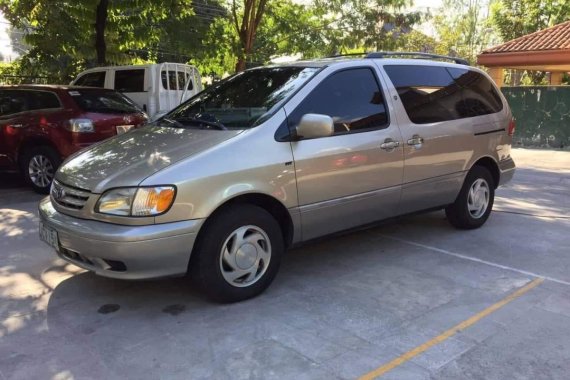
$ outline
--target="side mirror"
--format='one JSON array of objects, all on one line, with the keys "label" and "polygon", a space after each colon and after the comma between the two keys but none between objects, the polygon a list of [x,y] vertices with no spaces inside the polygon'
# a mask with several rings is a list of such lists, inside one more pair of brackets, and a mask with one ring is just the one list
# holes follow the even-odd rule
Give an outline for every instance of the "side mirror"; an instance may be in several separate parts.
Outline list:
[{"label": "side mirror", "polygon": [[325,137],[333,135],[334,131],[334,124],[333,120],[330,116],[319,114],[304,114],[301,119],[298,126],[296,128],[296,134],[299,139],[308,139],[312,138]]}]

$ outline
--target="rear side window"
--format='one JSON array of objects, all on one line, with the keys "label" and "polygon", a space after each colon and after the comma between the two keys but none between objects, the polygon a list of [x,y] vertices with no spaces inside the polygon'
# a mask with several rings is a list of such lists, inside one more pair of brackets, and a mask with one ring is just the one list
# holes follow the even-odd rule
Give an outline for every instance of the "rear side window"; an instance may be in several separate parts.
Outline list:
[{"label": "rear side window", "polygon": [[448,68],[449,72],[462,89],[462,106],[459,112],[461,117],[471,117],[489,114],[496,113],[502,110],[503,106],[501,99],[491,82],[484,76],[477,72],[464,69],[452,68]]},{"label": "rear side window", "polygon": [[5,90],[0,92],[0,116],[6,116],[23,112],[37,110],[56,109],[61,107],[58,97],[53,93],[46,91],[22,90]]},{"label": "rear side window", "polygon": [[105,113],[112,114],[137,113],[142,111],[134,103],[125,96],[117,92],[111,91],[78,90],[77,90],[73,90],[69,92],[69,94],[78,106],[85,112]]},{"label": "rear side window", "polygon": [[189,81],[188,85],[188,89],[189,91],[193,89],[193,83],[191,79],[190,78],[190,74],[182,72],[178,72],[178,77],[179,89],[183,90],[185,87],[186,82]]},{"label": "rear side window", "polygon": [[335,134],[353,133],[371,129],[386,127],[388,122],[388,117],[382,93],[374,73],[368,68],[357,68],[338,72],[323,80],[303,101],[288,118],[290,128],[295,128],[305,114],[311,113],[327,115],[333,118]]},{"label": "rear side window", "polygon": [[61,107],[58,97],[53,93],[45,91],[31,91],[33,99],[33,105],[34,109],[53,109]]},{"label": "rear side window", "polygon": [[162,70],[161,75],[163,89],[178,90],[184,90],[185,88],[186,81],[189,81],[188,90],[193,90],[193,83],[191,79],[189,74],[181,71],[175,72],[177,71],[170,71]]},{"label": "rear side window", "polygon": [[162,84],[164,89],[176,90],[178,89],[176,73],[175,71],[168,71],[164,70],[161,72]]},{"label": "rear side window", "polygon": [[384,67],[390,79],[396,88],[406,111],[411,121],[417,124],[423,124],[460,119],[499,112],[502,108],[502,101],[492,85],[482,74],[465,69],[448,68],[439,66],[423,66],[411,65],[393,66],[389,65]]},{"label": "rear side window", "polygon": [[100,87],[104,87],[105,81],[106,71],[99,71],[97,72],[93,72],[85,74],[77,79],[74,84],[78,86]]},{"label": "rear side window", "polygon": [[29,91],[15,90],[5,90],[0,92],[0,116],[6,116],[23,112],[27,111],[31,109],[31,99]]},{"label": "rear side window", "polygon": [[164,70],[160,73],[162,80],[162,88],[166,90],[170,89],[171,90],[184,90],[187,81],[191,81],[188,84],[188,90],[193,90],[194,86],[190,78],[190,74],[186,73],[186,74],[182,71],[178,71],[178,76],[176,71],[169,71]]},{"label": "rear side window", "polygon": [[396,88],[406,111],[411,121],[417,124],[423,124],[457,119],[460,118],[457,109],[462,100],[459,86],[444,67],[432,66],[417,66],[386,66],[384,67],[389,77]]},{"label": "rear side window", "polygon": [[144,92],[144,85],[145,69],[135,69],[131,70],[119,70],[115,71],[114,90],[125,93],[138,92]]}]

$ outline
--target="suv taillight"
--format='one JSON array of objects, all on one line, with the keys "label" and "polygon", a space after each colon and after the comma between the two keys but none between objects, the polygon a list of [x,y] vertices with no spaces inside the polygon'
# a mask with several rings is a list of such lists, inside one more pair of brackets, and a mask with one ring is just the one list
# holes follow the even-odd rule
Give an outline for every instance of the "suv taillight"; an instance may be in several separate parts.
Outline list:
[{"label": "suv taillight", "polygon": [[508,130],[508,134],[509,136],[513,136],[515,131],[516,127],[515,119],[513,117],[509,123]]}]

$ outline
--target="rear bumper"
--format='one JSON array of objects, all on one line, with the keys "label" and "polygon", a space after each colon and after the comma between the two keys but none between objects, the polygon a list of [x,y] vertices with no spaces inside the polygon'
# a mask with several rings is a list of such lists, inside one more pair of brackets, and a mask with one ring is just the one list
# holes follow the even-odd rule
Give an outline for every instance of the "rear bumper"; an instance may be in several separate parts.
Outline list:
[{"label": "rear bumper", "polygon": [[513,177],[515,172],[516,166],[512,158],[510,157],[507,159],[499,161],[500,178],[499,185],[500,186],[505,184],[512,180]]},{"label": "rear bumper", "polygon": [[198,232],[204,220],[191,220],[169,223],[139,226],[118,225],[91,220],[84,220],[66,215],[56,211],[48,197],[41,201],[39,207],[40,222],[57,232],[58,240],[57,254],[63,259],[85,269],[92,271],[101,276],[123,279],[144,279],[184,275],[187,269],[191,252]]}]

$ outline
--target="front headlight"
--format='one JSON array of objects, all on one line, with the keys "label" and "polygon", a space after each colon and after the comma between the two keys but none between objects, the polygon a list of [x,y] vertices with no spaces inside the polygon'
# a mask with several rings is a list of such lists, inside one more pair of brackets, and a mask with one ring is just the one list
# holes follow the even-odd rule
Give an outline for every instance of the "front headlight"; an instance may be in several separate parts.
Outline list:
[{"label": "front headlight", "polygon": [[106,192],[101,196],[96,205],[95,210],[97,212],[105,214],[123,216],[156,216],[165,213],[171,206],[174,200],[176,191],[174,186],[159,186],[155,187],[125,188],[112,189]]}]

